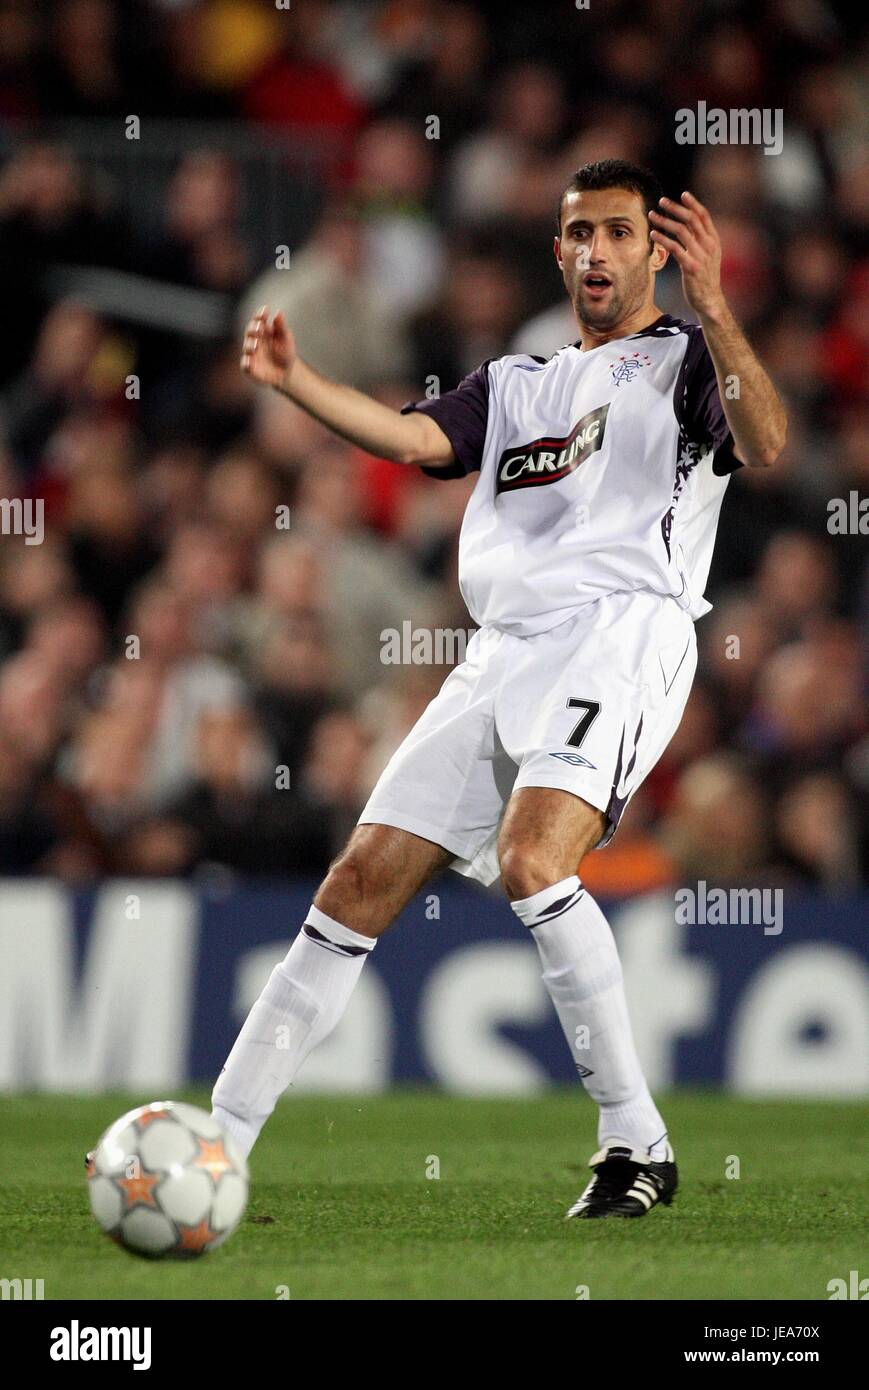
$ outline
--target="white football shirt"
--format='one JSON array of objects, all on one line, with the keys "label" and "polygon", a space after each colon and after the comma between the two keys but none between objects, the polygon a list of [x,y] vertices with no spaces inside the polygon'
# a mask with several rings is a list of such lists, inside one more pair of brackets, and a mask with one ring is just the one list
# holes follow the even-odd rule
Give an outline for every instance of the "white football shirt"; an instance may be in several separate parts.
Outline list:
[{"label": "white football shirt", "polygon": [[700,327],[664,314],[642,331],[582,353],[577,344],[565,346],[547,360],[521,353],[487,361],[439,399],[408,403],[403,409],[429,412],[448,436],[457,460],[449,469],[423,469],[434,477],[447,478],[480,472],[465,513],[459,546],[459,583],[473,620],[523,637],[550,629],[605,593],[641,589],[675,597],[694,619],[712,606],[703,598],[723,495],[731,472],[739,466],[720,400],[714,369]]}]

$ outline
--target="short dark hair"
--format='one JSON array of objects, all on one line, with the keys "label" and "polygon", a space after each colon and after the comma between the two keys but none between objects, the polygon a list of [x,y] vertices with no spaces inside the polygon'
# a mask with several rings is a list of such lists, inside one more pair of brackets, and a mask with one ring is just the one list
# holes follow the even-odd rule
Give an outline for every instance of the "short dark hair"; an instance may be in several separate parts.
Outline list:
[{"label": "short dark hair", "polygon": [[558,235],[561,235],[561,219],[564,198],[570,193],[574,192],[603,190],[613,188],[627,189],[641,197],[648,212],[657,206],[662,190],[657,177],[648,169],[621,159],[608,159],[587,164],[577,171],[560,195],[557,214]]}]

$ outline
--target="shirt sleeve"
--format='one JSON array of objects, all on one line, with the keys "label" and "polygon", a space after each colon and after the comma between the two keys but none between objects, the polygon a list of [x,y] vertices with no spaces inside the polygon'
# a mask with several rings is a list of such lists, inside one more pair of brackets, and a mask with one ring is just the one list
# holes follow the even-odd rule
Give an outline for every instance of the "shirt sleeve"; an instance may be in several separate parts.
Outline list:
[{"label": "shirt sleeve", "polygon": [[480,470],[488,421],[489,391],[488,360],[461,380],[457,388],[432,399],[407,403],[401,407],[401,414],[419,411],[431,416],[445,433],[450,442],[456,461],[445,468],[423,466],[421,471],[435,478],[444,479],[460,477]]},{"label": "shirt sleeve", "polygon": [[733,454],[734,441],[722,407],[714,366],[701,329],[697,327],[691,331],[687,350],[682,365],[675,395],[675,407],[677,419],[691,442],[711,446],[714,450],[713,471],[719,475],[732,472],[743,465]]}]

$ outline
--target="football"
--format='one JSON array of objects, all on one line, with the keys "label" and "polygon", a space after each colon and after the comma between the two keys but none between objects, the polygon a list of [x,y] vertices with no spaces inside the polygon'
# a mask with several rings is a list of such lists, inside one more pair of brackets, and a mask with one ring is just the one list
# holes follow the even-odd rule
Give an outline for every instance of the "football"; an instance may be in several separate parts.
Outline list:
[{"label": "football", "polygon": [[231,1139],[207,1112],[185,1103],[159,1101],[128,1112],[110,1126],[86,1160],[90,1202],[95,1219],[103,1232],[129,1252],[148,1258],[195,1258],[222,1244],[235,1231],[243,1215],[248,1197],[248,1164]]}]

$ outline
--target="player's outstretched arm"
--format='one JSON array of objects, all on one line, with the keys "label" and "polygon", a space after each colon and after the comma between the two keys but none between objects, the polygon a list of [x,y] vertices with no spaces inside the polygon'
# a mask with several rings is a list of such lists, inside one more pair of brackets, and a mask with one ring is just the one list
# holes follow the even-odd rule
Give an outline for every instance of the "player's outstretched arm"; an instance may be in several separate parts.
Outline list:
[{"label": "player's outstretched arm", "polygon": [[240,364],[241,370],[255,381],[281,391],[311,415],[343,438],[372,454],[400,463],[448,467],[456,458],[445,433],[430,416],[415,412],[404,415],[354,388],[328,380],[301,359],[297,352],[293,335],[279,312],[270,320],[268,306],[263,306],[249,321],[245,333]]},{"label": "player's outstretched arm", "polygon": [[[667,249],[680,265],[684,296],[697,314],[716,373],[722,407],[734,441],[736,457],[750,467],[766,467],[774,463],[784,447],[787,427],[786,411],[772,383],[736,321],[724,297],[720,280],[721,248],[718,234],[709,211],[689,192],[683,192],[680,203],[663,197],[660,201],[661,211],[651,211],[652,239]],[[738,393],[726,388],[735,381],[738,385]]]}]

